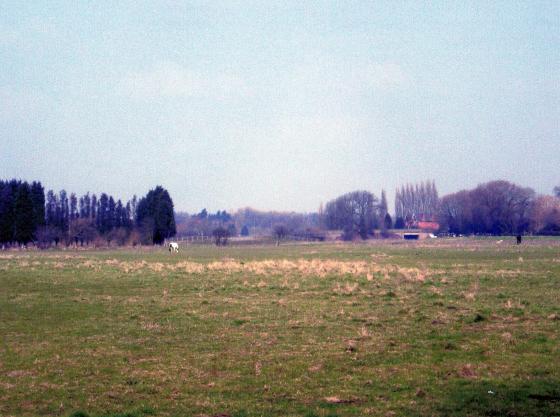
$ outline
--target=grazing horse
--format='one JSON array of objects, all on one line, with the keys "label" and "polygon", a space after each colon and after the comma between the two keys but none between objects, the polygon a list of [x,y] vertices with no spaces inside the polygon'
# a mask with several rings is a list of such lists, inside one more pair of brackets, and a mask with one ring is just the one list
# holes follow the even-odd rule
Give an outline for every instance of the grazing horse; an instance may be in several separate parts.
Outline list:
[{"label": "grazing horse", "polygon": [[179,246],[177,242],[170,242],[169,245],[169,250],[170,252],[174,252],[178,253],[179,251]]}]

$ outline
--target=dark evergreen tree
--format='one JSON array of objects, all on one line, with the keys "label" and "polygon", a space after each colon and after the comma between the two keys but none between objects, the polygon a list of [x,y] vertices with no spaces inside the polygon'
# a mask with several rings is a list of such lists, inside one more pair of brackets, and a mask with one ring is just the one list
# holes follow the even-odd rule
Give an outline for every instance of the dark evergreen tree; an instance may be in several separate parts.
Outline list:
[{"label": "dark evergreen tree", "polygon": [[31,185],[27,182],[13,179],[9,181],[0,181],[0,241],[3,245],[15,242],[22,244],[26,244],[34,239],[37,228],[44,223],[44,192],[40,182],[33,182]]},{"label": "dark evergreen tree", "polygon": [[69,228],[69,205],[68,198],[67,194],[65,190],[61,190],[59,194],[59,203],[60,203],[58,223],[59,223],[59,227],[63,233],[67,233]]},{"label": "dark evergreen tree", "polygon": [[163,187],[158,186],[154,189],[149,191],[147,195],[139,201],[137,209],[137,215],[136,222],[138,226],[147,229],[147,225],[151,225],[151,230],[145,230],[151,234],[152,244],[162,244],[165,239],[174,236],[176,232],[175,220],[174,216],[173,203],[169,194]]},{"label": "dark evergreen tree", "polygon": [[116,204],[115,211],[115,227],[120,228],[124,226],[125,220],[125,212],[124,208],[120,199],[119,199]]},{"label": "dark evergreen tree", "polygon": [[44,189],[40,182],[34,181],[31,186],[31,196],[33,203],[33,209],[34,213],[33,218],[34,231],[35,233],[38,227],[44,226],[45,222],[45,198]]},{"label": "dark evergreen tree", "polygon": [[48,226],[54,227],[58,227],[57,220],[57,208],[58,206],[57,197],[54,193],[53,190],[49,190],[47,194],[45,214],[45,219]]},{"label": "dark evergreen tree", "polygon": [[70,196],[69,218],[69,221],[75,220],[79,217],[78,206],[78,201],[75,193],[71,193]]},{"label": "dark evergreen tree", "polygon": [[133,218],[132,215],[131,203],[129,202],[127,202],[124,213],[126,221],[125,222],[124,227],[125,227],[129,230],[132,228],[132,224],[131,219]]},{"label": "dark evergreen tree", "polygon": [[102,193],[99,199],[97,211],[96,223],[97,229],[99,233],[104,234],[110,230],[109,223],[108,215],[109,209],[108,210],[109,202],[109,197],[106,193]]},{"label": "dark evergreen tree", "polygon": [[97,214],[98,202],[97,197],[94,193],[91,198],[90,211],[90,217],[92,221],[92,223],[95,223],[96,222]]},{"label": "dark evergreen tree", "polygon": [[83,196],[78,199],[79,210],[79,217],[82,218],[86,218],[85,213],[85,209],[84,196]]},{"label": "dark evergreen tree", "polygon": [[17,182],[13,180],[9,182],[2,182],[0,186],[0,243],[5,244],[14,241],[14,230],[15,214],[14,210],[15,206],[15,191],[17,188]]},{"label": "dark evergreen tree", "polygon": [[91,217],[91,200],[88,191],[83,197],[83,213],[80,217],[88,219]]},{"label": "dark evergreen tree", "polygon": [[90,217],[90,206],[91,202],[90,199],[89,192],[79,198],[79,217],[83,219],[89,219]]},{"label": "dark evergreen tree", "polygon": [[114,198],[111,195],[109,198],[107,210],[107,227],[108,231],[112,230],[116,225],[117,220],[116,205]]},{"label": "dark evergreen tree", "polygon": [[133,195],[133,197],[131,201],[130,202],[130,214],[129,218],[135,220],[137,217],[137,212],[138,200],[136,195]]},{"label": "dark evergreen tree", "polygon": [[384,226],[386,230],[390,229],[394,226],[393,225],[392,219],[389,213],[386,213],[384,219]]},{"label": "dark evergreen tree", "polygon": [[14,233],[13,240],[14,240],[21,244],[26,244],[33,240],[35,230],[34,223],[34,209],[32,197],[31,188],[27,182],[19,182],[15,199],[14,214]]}]

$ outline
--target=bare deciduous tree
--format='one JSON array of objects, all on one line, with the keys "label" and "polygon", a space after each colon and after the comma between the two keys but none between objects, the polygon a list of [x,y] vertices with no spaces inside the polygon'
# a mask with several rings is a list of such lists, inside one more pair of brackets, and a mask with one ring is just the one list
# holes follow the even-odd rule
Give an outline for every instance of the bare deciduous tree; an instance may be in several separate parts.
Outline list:
[{"label": "bare deciduous tree", "polygon": [[343,229],[345,239],[352,239],[357,233],[363,239],[367,238],[369,234],[373,232],[374,228],[378,226],[379,220],[379,208],[378,200],[372,193],[365,191],[357,191],[345,194],[327,203],[325,211],[326,224],[329,229]]},{"label": "bare deciduous tree", "polygon": [[443,228],[447,228],[450,232],[457,233],[503,234],[516,233],[522,233],[529,230],[531,209],[536,193],[530,188],[525,188],[509,182],[500,180],[481,184],[474,189],[451,194],[442,198],[438,218]]},{"label": "bare deciduous tree", "polygon": [[225,228],[221,226],[219,226],[212,231],[212,236],[214,237],[214,241],[217,247],[218,246],[223,246],[227,245],[229,234],[228,230]]},{"label": "bare deciduous tree", "polygon": [[279,246],[281,241],[285,239],[288,235],[289,233],[289,229],[286,225],[282,224],[278,224],[273,227],[273,236],[275,237],[276,241],[276,245]]},{"label": "bare deciduous tree", "polygon": [[560,198],[547,195],[545,196],[540,196],[536,198],[533,204],[531,212],[531,229],[536,233],[544,233],[551,232],[560,227]]}]

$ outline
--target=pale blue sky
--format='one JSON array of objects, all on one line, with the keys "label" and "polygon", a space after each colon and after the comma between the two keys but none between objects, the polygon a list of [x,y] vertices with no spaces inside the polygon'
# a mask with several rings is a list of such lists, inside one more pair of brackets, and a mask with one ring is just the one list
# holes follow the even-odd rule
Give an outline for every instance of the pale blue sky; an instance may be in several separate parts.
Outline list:
[{"label": "pale blue sky", "polygon": [[0,5],[0,178],[40,179],[46,187],[83,193],[104,191],[125,199],[161,184],[170,191],[177,209],[193,212],[205,207],[212,211],[250,206],[261,209],[311,211],[337,195],[357,189],[369,189],[378,195],[385,187],[392,203],[395,188],[403,183],[434,178],[441,194],[475,186],[481,182],[502,177],[548,194],[560,181],[560,1],[527,1],[425,2],[415,1],[206,1],[108,2],[3,1]]}]

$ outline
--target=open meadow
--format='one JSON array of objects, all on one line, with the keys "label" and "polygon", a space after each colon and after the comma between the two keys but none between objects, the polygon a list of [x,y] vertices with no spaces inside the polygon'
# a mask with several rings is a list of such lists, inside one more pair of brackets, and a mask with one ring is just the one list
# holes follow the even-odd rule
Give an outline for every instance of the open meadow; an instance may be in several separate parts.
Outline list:
[{"label": "open meadow", "polygon": [[5,416],[251,416],[552,416],[560,414],[560,239],[527,239],[519,247],[508,237],[502,243],[489,239],[439,239],[427,242],[388,242],[369,244],[287,244],[279,246],[189,246],[172,255],[165,248],[100,250],[12,251],[0,252],[0,415]]}]

